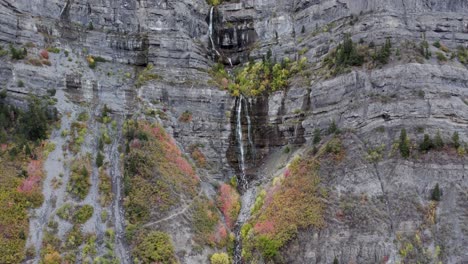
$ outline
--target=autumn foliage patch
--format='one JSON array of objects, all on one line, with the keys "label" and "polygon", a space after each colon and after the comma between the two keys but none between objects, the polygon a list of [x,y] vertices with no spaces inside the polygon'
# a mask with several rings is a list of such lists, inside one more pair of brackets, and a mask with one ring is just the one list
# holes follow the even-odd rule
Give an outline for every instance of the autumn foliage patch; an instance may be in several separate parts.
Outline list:
[{"label": "autumn foliage patch", "polygon": [[324,221],[323,217],[324,209],[324,205],[321,199],[319,188],[320,180],[317,174],[318,164],[313,158],[304,158],[295,158],[289,165],[284,174],[275,179],[271,185],[264,191],[259,193],[261,196],[257,199],[253,213],[252,220],[244,225],[241,232],[243,240],[243,257],[247,262],[258,256],[257,251],[265,259],[275,259],[279,254],[280,248],[296,236],[299,230],[311,227],[320,228],[324,226]]}]

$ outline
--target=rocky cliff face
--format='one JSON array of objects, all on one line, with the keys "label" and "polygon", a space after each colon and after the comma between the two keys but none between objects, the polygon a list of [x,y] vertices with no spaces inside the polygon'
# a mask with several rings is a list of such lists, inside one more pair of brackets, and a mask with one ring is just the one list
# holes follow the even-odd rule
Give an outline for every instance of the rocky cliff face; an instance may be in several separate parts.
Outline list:
[{"label": "rocky cliff face", "polygon": [[[106,230],[110,225],[116,232],[115,253],[122,263],[132,263],[131,244],[127,242],[123,187],[123,167],[118,146],[124,145],[123,124],[125,119],[149,116],[162,125],[188,157],[197,145],[209,165],[197,167],[201,180],[200,193],[216,201],[216,185],[242,173],[237,126],[239,100],[213,83],[209,72],[216,61],[221,61],[230,72],[251,60],[260,60],[270,52],[275,60],[308,58],[308,73],[291,76],[287,89],[247,99],[240,120],[243,144],[248,145],[247,135],[252,134],[252,146],[245,156],[248,190],[242,190],[240,224],[249,221],[251,207],[260,191],[271,179],[280,174],[295,155],[310,152],[314,147],[314,131],[321,130],[323,135],[333,121],[338,125],[345,155],[341,160],[322,159],[319,172],[321,183],[327,190],[324,227],[299,229],[297,236],[281,248],[281,256],[268,261],[283,263],[362,263],[412,263],[418,260],[424,263],[468,263],[468,203],[467,158],[449,146],[455,131],[463,148],[468,139],[468,73],[466,61],[460,59],[459,50],[468,48],[468,2],[461,0],[409,0],[395,1],[373,0],[255,0],[225,1],[214,9],[203,0],[168,0],[108,1],[0,0],[0,46],[27,47],[28,57],[13,61],[8,54],[0,58],[0,87],[8,90],[6,102],[24,107],[27,93],[45,97],[51,89],[57,90],[57,108],[62,114],[61,129],[53,132],[50,140],[57,142],[57,150],[45,165],[44,205],[32,213],[28,245],[34,247],[36,255],[30,261],[39,262],[46,224],[62,205],[73,201],[65,192],[66,183],[56,192],[49,186],[59,170],[65,174],[65,182],[70,175],[70,158],[63,158],[61,132],[68,129],[82,111],[91,116],[82,154],[95,153],[102,128],[97,120],[104,105],[109,107],[116,124],[111,136],[115,141],[103,150],[113,185],[114,200],[111,205],[99,206],[99,169],[93,168],[90,195],[79,204],[90,203],[95,207],[95,215],[82,229],[97,234],[97,256],[106,255]],[[162,215],[151,215],[147,225],[148,230],[164,230],[172,236],[178,261],[182,263],[207,263],[209,254],[219,251],[207,246],[197,246],[193,239],[191,199],[186,199]],[[369,63],[332,76],[322,60],[343,41],[346,34],[373,54],[389,39],[392,45],[392,54],[385,65]],[[447,146],[440,151],[418,152],[417,147],[425,134],[434,137],[439,132]],[[395,144],[403,127],[414,145],[410,159],[401,157]],[[41,50],[56,47],[59,53],[49,52],[51,65],[35,66]],[[430,201],[431,193],[437,183],[443,194],[435,209]],[[72,225],[55,217],[59,227],[58,237],[62,239]],[[89,67],[89,56],[102,58],[94,69]],[[421,55],[420,49],[425,41],[432,56]],[[369,159],[368,155],[380,147],[377,159]],[[324,135],[320,144],[324,145],[332,137]],[[110,215],[106,221],[101,219],[101,211]],[[149,78],[145,68],[158,75]],[[214,32],[209,35],[210,23]]]}]

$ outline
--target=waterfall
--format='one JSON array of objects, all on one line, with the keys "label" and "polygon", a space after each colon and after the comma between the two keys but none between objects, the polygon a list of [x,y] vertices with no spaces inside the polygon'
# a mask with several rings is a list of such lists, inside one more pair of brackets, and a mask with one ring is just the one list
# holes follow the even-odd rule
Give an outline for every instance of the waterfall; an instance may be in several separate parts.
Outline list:
[{"label": "waterfall", "polygon": [[[250,104],[251,103],[247,104],[245,109],[247,122],[248,128],[248,140],[251,153],[251,157],[255,156],[254,151],[255,150],[254,146],[251,133],[251,120],[249,112],[249,106]],[[248,98],[247,101],[248,102],[249,102]]]},{"label": "waterfall", "polygon": [[240,183],[243,190],[246,190],[248,187],[248,183],[246,179],[245,170],[245,155],[243,139],[242,122],[242,107],[243,97],[242,95],[238,97],[237,112],[237,123],[236,125],[238,146],[239,150],[239,165],[241,173],[240,178]]},{"label": "waterfall", "polygon": [[219,52],[216,49],[216,47],[213,38],[213,16],[214,6],[212,6],[210,10],[210,14],[209,25],[208,34],[212,45],[212,49],[215,51],[218,56],[221,56]]}]

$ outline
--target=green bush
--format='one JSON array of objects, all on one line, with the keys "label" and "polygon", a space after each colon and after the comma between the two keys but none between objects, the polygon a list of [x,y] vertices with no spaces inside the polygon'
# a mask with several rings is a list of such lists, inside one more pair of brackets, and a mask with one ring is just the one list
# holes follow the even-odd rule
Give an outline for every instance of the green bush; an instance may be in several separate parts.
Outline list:
[{"label": "green bush", "polygon": [[17,60],[19,60],[24,59],[27,55],[27,49],[25,48],[21,48],[17,49],[10,45],[10,51],[12,59]]},{"label": "green bush", "polygon": [[216,253],[212,255],[210,259],[211,263],[212,264],[230,264],[229,256],[225,253]]},{"label": "green bush", "polygon": [[153,231],[149,233],[144,235],[144,237],[141,241],[141,243],[138,243],[134,251],[136,257],[143,263],[176,263],[176,259],[174,256],[174,247],[170,238],[168,234],[161,232],[157,231]]},{"label": "green bush", "polygon": [[82,200],[83,199],[87,196],[91,185],[90,182],[89,172],[86,166],[84,165],[79,165],[84,161],[80,160],[75,160],[73,164],[72,165],[72,171],[70,180],[68,188],[69,193],[70,192],[76,197]]},{"label": "green bush", "polygon": [[48,113],[46,105],[44,104],[38,99],[32,96],[29,100],[29,106],[27,112],[23,114],[21,120],[20,119],[22,133],[29,139],[33,141],[45,139],[47,137],[48,123]]},{"label": "green bush", "polygon": [[446,56],[441,52],[436,52],[437,59],[442,62],[446,62],[448,60]]},{"label": "green bush", "polygon": [[262,254],[263,258],[267,260],[271,260],[272,259],[278,255],[281,244],[280,242],[262,235],[257,238],[257,241],[256,246]]},{"label": "green bush", "polygon": [[85,205],[83,206],[77,210],[73,216],[73,219],[76,224],[83,224],[87,222],[92,216],[94,212],[94,208],[90,205]]}]

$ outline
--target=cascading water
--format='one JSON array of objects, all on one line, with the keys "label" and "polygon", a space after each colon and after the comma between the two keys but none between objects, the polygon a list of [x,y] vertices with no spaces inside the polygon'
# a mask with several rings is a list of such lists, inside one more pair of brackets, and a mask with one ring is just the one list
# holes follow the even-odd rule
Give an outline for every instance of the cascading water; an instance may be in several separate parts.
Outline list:
[{"label": "cascading water", "polygon": [[213,38],[213,17],[214,7],[211,7],[210,12],[209,26],[208,30],[208,34],[212,45],[212,49],[215,51],[218,56],[222,56],[221,55],[216,49],[216,47]]},{"label": "cascading water", "polygon": [[[237,122],[236,126],[237,134],[237,140],[239,151],[239,166],[241,174],[239,179],[241,188],[245,191],[248,187],[248,183],[246,179],[245,170],[245,153],[243,140],[242,121],[242,112],[243,96],[241,95],[238,100],[237,109]],[[250,117],[247,119],[250,120]]]},{"label": "cascading water", "polygon": [[[235,228],[235,242],[233,264],[242,264],[242,253],[241,228],[245,221],[249,218],[250,212],[250,207],[253,195],[252,189],[249,189],[249,184],[246,177],[246,154],[250,151],[250,156],[253,160],[254,150],[254,146],[252,138],[251,125],[251,118],[249,112],[249,100],[240,95],[237,100],[236,132],[236,135],[239,153],[238,162],[239,160],[240,177],[238,177],[239,185],[242,192],[241,210]],[[244,139],[242,122],[243,114],[244,114],[247,121],[247,135],[248,145],[244,146]]]}]

